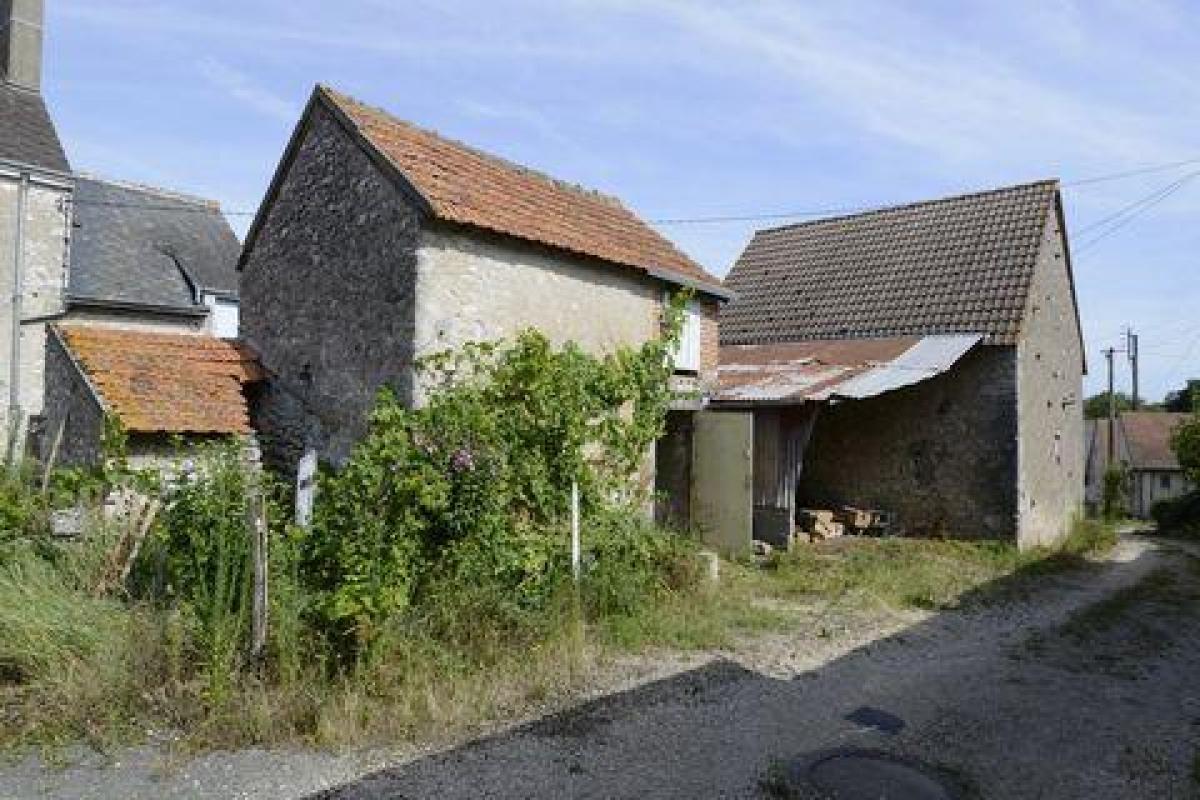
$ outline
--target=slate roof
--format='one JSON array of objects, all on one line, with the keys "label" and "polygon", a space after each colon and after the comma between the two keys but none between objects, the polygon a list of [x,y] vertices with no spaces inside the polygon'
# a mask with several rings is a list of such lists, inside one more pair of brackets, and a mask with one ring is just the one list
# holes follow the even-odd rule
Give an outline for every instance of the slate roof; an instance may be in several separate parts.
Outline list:
[{"label": "slate roof", "polygon": [[421,200],[433,218],[478,228],[591,257],[679,282],[690,283],[724,294],[719,281],[620,203],[616,198],[564,182],[425,130],[326,87],[318,87],[315,96],[391,166]]},{"label": "slate roof", "polygon": [[189,277],[202,289],[236,294],[238,284],[236,266],[241,245],[216,203],[156,189],[81,176],[76,179],[68,293],[73,297],[162,306],[189,307],[196,303]]},{"label": "slate roof", "polygon": [[1152,470],[1180,470],[1180,465],[1170,445],[1171,435],[1176,426],[1190,418],[1188,413],[1128,411],[1119,415],[1119,435],[1124,441],[1123,452],[1133,469]]},{"label": "slate roof", "polygon": [[758,231],[727,277],[726,284],[737,296],[721,310],[720,333],[722,344],[965,333],[986,334],[990,343],[1012,344],[1020,331],[1025,303],[1047,217],[1057,202],[1058,182],[1051,180]]},{"label": "slate roof", "polygon": [[7,160],[64,173],[70,172],[70,167],[43,98],[39,93],[28,91],[0,81],[0,160]]},{"label": "slate roof", "polygon": [[77,325],[56,326],[58,335],[84,372],[106,409],[117,416],[128,431],[148,433],[192,433],[243,434],[251,431],[244,384],[263,379],[263,373],[251,353],[239,344],[207,335],[170,334],[150,331]]}]

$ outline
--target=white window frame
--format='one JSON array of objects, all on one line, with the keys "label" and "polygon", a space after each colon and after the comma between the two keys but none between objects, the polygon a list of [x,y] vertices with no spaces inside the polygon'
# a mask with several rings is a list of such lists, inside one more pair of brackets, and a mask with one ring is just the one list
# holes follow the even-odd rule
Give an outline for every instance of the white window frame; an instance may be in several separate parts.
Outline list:
[{"label": "white window frame", "polygon": [[235,299],[211,293],[203,293],[202,301],[210,309],[207,323],[208,331],[219,338],[234,339],[238,337],[240,321],[239,302]]},{"label": "white window frame", "polygon": [[699,307],[695,302],[690,302],[684,312],[683,324],[679,341],[674,354],[674,370],[678,372],[699,373],[701,365],[702,316]]}]

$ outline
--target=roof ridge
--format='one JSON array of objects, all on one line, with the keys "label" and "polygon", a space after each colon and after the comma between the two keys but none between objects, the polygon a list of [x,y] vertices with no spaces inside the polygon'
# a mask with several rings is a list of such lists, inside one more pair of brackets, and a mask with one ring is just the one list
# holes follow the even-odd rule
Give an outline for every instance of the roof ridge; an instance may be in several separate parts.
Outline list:
[{"label": "roof ridge", "polygon": [[217,212],[221,211],[220,201],[180,191],[127,180],[112,178],[86,171],[75,171],[75,177],[90,181],[116,187],[130,191],[152,195],[193,205],[199,205]]},{"label": "roof ridge", "polygon": [[912,201],[869,208],[860,211],[789,223],[782,225],[757,229],[754,234],[771,233],[800,227],[811,226],[899,211],[903,211],[947,203],[1041,186],[1053,186],[1057,188],[1060,182],[1059,178],[1048,178],[1033,181],[982,190],[964,192],[931,199]]},{"label": "roof ridge", "polygon": [[318,89],[330,97],[341,106],[347,103],[383,116],[391,123],[402,126],[434,138],[439,141],[462,150],[506,168],[545,182],[558,188],[604,202],[616,208],[627,210],[618,197],[603,191],[558,178],[545,172],[511,160],[505,157],[489,152],[450,136],[401,118],[384,108],[364,102],[351,95],[340,91],[326,84],[318,84]]}]

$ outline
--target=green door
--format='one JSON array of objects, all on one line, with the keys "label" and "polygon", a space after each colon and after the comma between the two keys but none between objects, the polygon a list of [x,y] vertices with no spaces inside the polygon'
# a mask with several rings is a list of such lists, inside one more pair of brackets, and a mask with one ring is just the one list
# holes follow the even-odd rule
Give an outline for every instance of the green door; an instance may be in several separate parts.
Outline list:
[{"label": "green door", "polygon": [[694,422],[691,500],[692,521],[705,543],[727,557],[736,557],[750,553],[752,542],[753,510],[753,416],[751,412],[737,411],[701,411],[696,413]]}]

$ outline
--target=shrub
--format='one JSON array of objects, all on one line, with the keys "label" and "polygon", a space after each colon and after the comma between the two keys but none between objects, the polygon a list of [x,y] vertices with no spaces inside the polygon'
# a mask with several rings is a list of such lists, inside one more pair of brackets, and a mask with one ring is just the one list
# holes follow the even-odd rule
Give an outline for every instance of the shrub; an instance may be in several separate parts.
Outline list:
[{"label": "shrub", "polygon": [[421,376],[430,389],[425,406],[408,410],[387,390],[379,395],[366,435],[340,470],[322,474],[311,533],[299,542],[300,576],[313,594],[315,614],[351,651],[375,638],[386,621],[448,585],[479,586],[516,608],[544,607],[561,578],[564,561],[562,539],[572,483],[577,483],[590,516],[639,503],[635,478],[653,441],[661,434],[670,398],[670,345],[678,338],[682,297],[670,308],[666,337],[598,359],[572,344],[557,349],[538,331],[526,330],[511,344],[470,344],[458,351],[438,354],[420,363]]},{"label": "shrub", "polygon": [[1181,466],[1190,482],[1194,485],[1200,486],[1200,412],[1176,427],[1172,434],[1171,445]]},{"label": "shrub", "polygon": [[1114,520],[1126,515],[1129,480],[1128,472],[1120,467],[1114,466],[1107,469],[1103,475],[1102,498],[1102,515],[1107,520]]},{"label": "shrub", "polygon": [[206,444],[196,455],[193,469],[165,489],[163,508],[143,549],[134,590],[142,597],[162,606],[176,609],[189,629],[195,656],[217,682],[231,675],[244,649],[248,631],[252,584],[251,539],[246,518],[252,480],[267,480],[247,469],[239,443]]},{"label": "shrub", "polygon": [[1176,498],[1160,501],[1153,506],[1152,515],[1161,533],[1191,537],[1200,537],[1200,489]]}]

